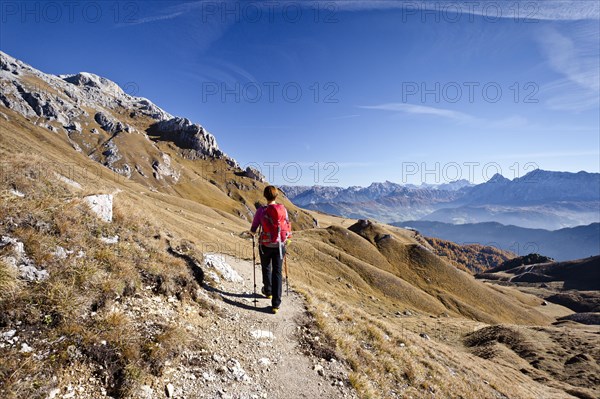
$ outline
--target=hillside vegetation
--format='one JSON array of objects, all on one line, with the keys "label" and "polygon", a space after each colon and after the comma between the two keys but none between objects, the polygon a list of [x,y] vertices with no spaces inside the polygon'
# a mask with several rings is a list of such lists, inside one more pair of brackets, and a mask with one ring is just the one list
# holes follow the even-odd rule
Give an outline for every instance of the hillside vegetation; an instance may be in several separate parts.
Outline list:
[{"label": "hillside vegetation", "polygon": [[[201,376],[208,366],[204,361],[218,350],[233,351],[237,341],[217,342],[209,327],[235,321],[218,306],[227,301],[202,259],[208,254],[222,254],[237,259],[252,259],[252,247],[239,233],[247,230],[265,184],[211,146],[211,153],[194,152],[178,139],[187,133],[175,129],[171,135],[155,135],[150,119],[99,105],[78,119],[82,133],[49,130],[45,116],[27,116],[3,106],[0,118],[0,234],[3,243],[0,254],[0,329],[1,335],[0,394],[6,398],[45,397],[56,388],[60,393],[79,380],[93,381],[95,398],[103,393],[118,398],[140,397],[140,388],[169,380],[179,385],[173,370],[193,365]],[[519,330],[524,338],[535,337],[535,331],[556,321],[535,296],[481,282],[435,255],[431,246],[416,239],[413,231],[371,222],[322,217],[324,228],[312,228],[312,214],[282,200],[290,210],[295,233],[288,255],[291,289],[304,297],[307,315],[317,333],[306,345],[325,362],[335,358],[350,369],[348,381],[361,398],[430,397],[493,398],[559,398],[598,394],[586,376],[570,382],[558,368],[533,375],[521,371],[523,364],[537,360],[513,351],[519,363],[471,350],[479,341],[464,341],[468,333],[500,323]],[[129,123],[131,132],[121,131],[109,137],[90,133],[99,109]],[[113,194],[113,221],[102,221],[90,209],[84,197],[94,194]],[[109,141],[115,143],[122,158],[112,163],[93,155]],[[573,329],[572,333],[582,337],[582,349],[597,344],[593,331]],[[237,313],[257,312],[252,306],[244,306]],[[280,316],[264,314],[264,322]],[[211,138],[196,131],[204,141]]]}]

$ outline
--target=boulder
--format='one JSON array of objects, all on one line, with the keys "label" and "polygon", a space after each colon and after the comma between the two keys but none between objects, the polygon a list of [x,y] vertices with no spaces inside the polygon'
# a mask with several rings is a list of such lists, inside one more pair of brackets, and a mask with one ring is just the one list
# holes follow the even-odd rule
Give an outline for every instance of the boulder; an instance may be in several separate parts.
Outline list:
[{"label": "boulder", "polygon": [[87,203],[93,212],[102,220],[106,222],[112,222],[113,212],[113,194],[101,194],[99,195],[93,195],[85,197],[84,199]]}]

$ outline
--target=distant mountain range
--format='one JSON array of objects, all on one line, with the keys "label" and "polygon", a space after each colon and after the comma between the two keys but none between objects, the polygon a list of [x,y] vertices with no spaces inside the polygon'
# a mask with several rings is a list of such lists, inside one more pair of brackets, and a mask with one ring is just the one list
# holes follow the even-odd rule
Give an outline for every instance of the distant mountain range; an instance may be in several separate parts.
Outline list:
[{"label": "distant mountain range", "polygon": [[539,253],[561,261],[583,258],[600,254],[600,223],[595,223],[588,225],[551,231],[540,229],[532,229],[509,225],[507,226],[494,222],[455,225],[441,222],[423,221],[406,221],[392,224],[401,227],[409,227],[418,231],[423,235],[452,241],[459,244],[477,244],[494,247],[506,251],[510,251],[518,255],[523,255],[531,253]]},{"label": "distant mountain range", "polygon": [[387,181],[383,183],[374,183],[367,187],[281,186],[282,190],[297,206],[351,218],[373,218],[387,223],[411,220],[428,220],[454,224],[492,222],[529,228],[539,228],[551,230],[600,222],[600,174],[584,172],[575,173],[547,171],[538,169],[511,181],[498,173],[485,183],[474,185],[464,180],[436,186],[428,185],[402,185]]}]

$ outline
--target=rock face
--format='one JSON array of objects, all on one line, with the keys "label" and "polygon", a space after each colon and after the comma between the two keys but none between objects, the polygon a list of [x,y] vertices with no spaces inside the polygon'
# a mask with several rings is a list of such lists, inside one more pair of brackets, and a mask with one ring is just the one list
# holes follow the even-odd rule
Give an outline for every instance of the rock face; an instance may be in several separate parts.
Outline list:
[{"label": "rock face", "polygon": [[266,179],[258,169],[249,166],[245,169],[244,174],[245,176],[257,181],[262,182],[266,182]]},{"label": "rock face", "polygon": [[124,130],[125,129],[122,123],[109,118],[104,112],[99,112],[95,114],[94,120],[101,126],[101,128],[112,135],[114,135]]},{"label": "rock face", "polygon": [[[94,74],[84,72],[68,75],[54,75],[46,74],[0,51],[0,105],[15,111],[36,124],[56,133],[65,132],[70,145],[79,152],[87,152],[89,157],[129,179],[138,160],[129,159],[128,150],[132,150],[134,139],[124,139],[129,147],[118,149],[117,144],[121,145],[121,133],[139,133],[143,130],[158,135],[159,139],[172,142],[181,149],[180,154],[189,159],[224,159],[230,166],[239,168],[238,164],[219,149],[215,137],[198,124],[184,118],[172,116],[147,99],[126,94],[116,83]],[[148,159],[156,179],[170,178],[176,183],[179,178],[179,172],[168,157],[156,150]],[[257,180],[263,177],[255,171],[249,169],[248,174]],[[139,124],[130,125],[131,120],[140,120]],[[104,131],[111,137],[105,138]],[[157,152],[163,159],[157,159]],[[95,127],[96,122],[101,129]]]},{"label": "rock face", "polygon": [[[121,130],[125,130],[125,126],[117,121],[112,121],[107,116],[105,110],[125,108],[133,112],[148,116],[157,121],[172,119],[173,116],[164,111],[147,99],[126,94],[117,84],[109,80],[90,73],[80,73],[73,75],[54,75],[46,74],[0,51],[0,104],[30,118],[40,117],[48,121],[55,121],[65,126],[73,126],[74,122],[81,123],[81,118],[90,117],[83,107],[99,110],[94,119],[107,131],[113,131],[120,126]],[[31,85],[23,78],[31,76],[41,80],[43,85]]]},{"label": "rock face", "polygon": [[94,195],[85,197],[84,199],[88,204],[93,212],[102,220],[106,222],[112,222],[113,212],[113,194],[103,194],[101,195]]},{"label": "rock face", "polygon": [[189,158],[204,158],[208,157],[217,158],[222,158],[226,156],[219,148],[213,135],[207,132],[201,125],[193,123],[185,118],[176,117],[168,120],[161,121],[152,126],[152,131],[160,135],[160,140],[171,141],[181,148],[189,151],[185,155]]}]

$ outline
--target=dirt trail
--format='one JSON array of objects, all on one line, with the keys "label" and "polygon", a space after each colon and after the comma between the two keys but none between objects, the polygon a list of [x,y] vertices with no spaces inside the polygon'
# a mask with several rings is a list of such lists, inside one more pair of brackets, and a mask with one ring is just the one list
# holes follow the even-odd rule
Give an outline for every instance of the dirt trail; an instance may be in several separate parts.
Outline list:
[{"label": "dirt trail", "polygon": [[[223,274],[209,267],[206,271],[209,277],[219,276],[218,281],[206,290],[214,300],[213,304],[221,315],[219,320],[210,319],[201,335],[213,340],[202,353],[188,353],[188,363],[173,370],[164,381],[165,385],[172,381],[174,388],[173,397],[224,398],[358,398],[348,379],[348,368],[338,361],[321,359],[305,351],[306,343],[318,338],[317,332],[305,327],[308,319],[302,297],[290,289],[289,296],[285,292],[285,280],[283,301],[279,313],[275,315],[270,313],[270,300],[260,296],[254,306],[252,262],[225,256],[219,256],[241,276],[243,280],[229,281],[223,278]],[[260,266],[256,266],[257,292],[262,285]]]}]

